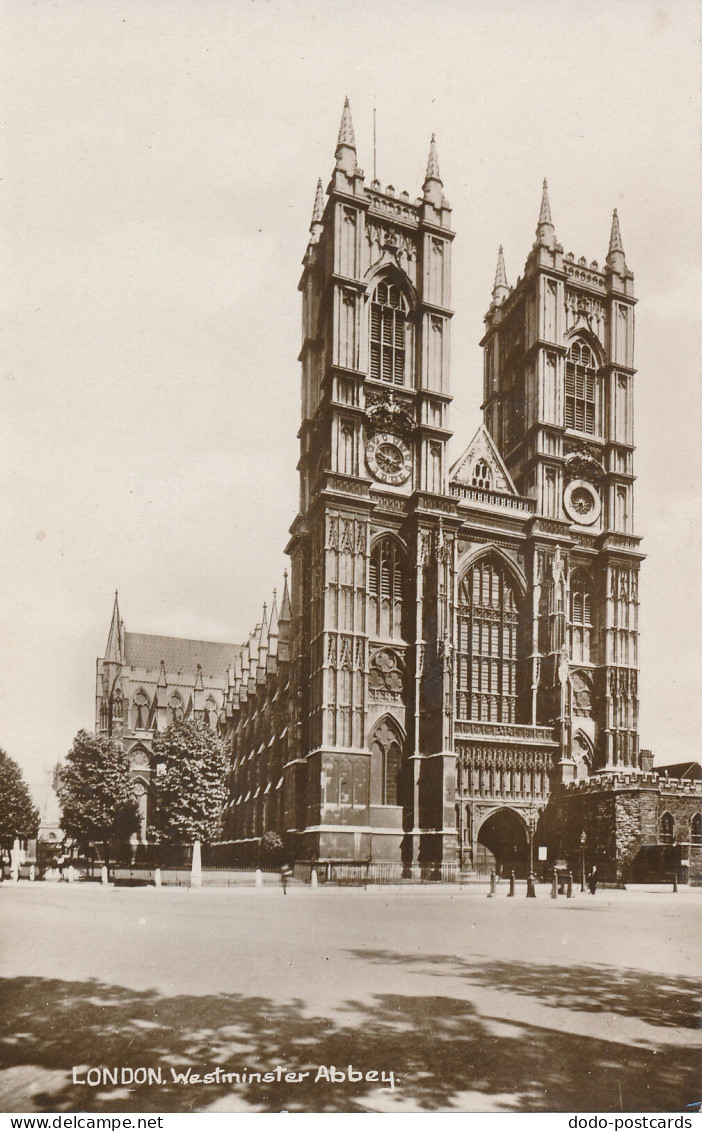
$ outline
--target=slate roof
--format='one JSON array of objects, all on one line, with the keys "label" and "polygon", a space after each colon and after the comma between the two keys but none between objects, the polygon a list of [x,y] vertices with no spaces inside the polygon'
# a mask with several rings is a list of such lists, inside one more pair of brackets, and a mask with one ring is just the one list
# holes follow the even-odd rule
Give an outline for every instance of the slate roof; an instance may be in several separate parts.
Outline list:
[{"label": "slate roof", "polygon": [[670,778],[674,778],[680,780],[698,780],[702,779],[702,767],[699,762],[691,761],[679,763],[662,765],[654,765],[653,770],[660,775],[667,773]]},{"label": "slate roof", "polygon": [[125,632],[125,664],[133,668],[158,671],[163,659],[167,673],[196,673],[198,663],[205,677],[225,678],[228,666],[234,664],[236,657],[242,653],[243,646],[237,645],[131,632]]}]

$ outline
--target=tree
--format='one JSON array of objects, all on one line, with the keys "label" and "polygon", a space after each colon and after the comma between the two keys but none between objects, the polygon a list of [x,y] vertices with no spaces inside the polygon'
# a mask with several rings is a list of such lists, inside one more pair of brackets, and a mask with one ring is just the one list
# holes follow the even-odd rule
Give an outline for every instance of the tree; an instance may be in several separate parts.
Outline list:
[{"label": "tree", "polygon": [[153,752],[158,765],[156,810],[154,824],[155,839],[172,843],[191,843],[197,840],[209,843],[221,835],[224,811],[228,793],[226,778],[228,767],[227,747],[203,721],[183,720],[172,724],[154,737]]},{"label": "tree", "polygon": [[139,813],[131,779],[129,758],[120,742],[81,730],[76,736],[65,763],[59,770],[59,786],[57,791],[61,809],[61,827],[84,848],[93,842],[104,844],[106,864],[109,842],[114,839],[125,839],[139,829]]},{"label": "tree", "polygon": [[279,865],[283,862],[285,855],[285,846],[283,840],[279,834],[272,830],[268,830],[262,837],[260,843],[260,857],[262,863],[268,863],[275,866]]},{"label": "tree", "polygon": [[19,765],[0,748],[0,846],[11,848],[16,838],[25,839],[36,837],[38,831],[40,818],[39,811],[33,803]]}]

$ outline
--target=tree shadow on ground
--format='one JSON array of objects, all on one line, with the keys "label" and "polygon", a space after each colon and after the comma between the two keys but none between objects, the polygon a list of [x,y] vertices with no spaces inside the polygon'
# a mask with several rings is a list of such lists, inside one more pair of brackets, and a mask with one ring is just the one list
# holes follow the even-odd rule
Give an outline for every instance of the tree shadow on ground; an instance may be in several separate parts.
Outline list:
[{"label": "tree shadow on ground", "polygon": [[637,1019],[654,1026],[696,1029],[702,1026],[699,980],[682,976],[655,974],[639,970],[601,965],[583,965],[563,966],[497,960],[481,965],[454,955],[401,954],[394,951],[361,949],[350,952],[358,957],[385,965],[413,965],[423,974],[464,978],[473,984],[535,998],[543,1005],[578,1012],[609,1012]]},{"label": "tree shadow on ground", "polygon": [[[692,1052],[674,1047],[629,1048],[613,1042],[478,1016],[470,1003],[442,996],[381,994],[363,1002],[348,1001],[333,1018],[311,1015],[300,1001],[280,1002],[237,994],[164,996],[156,991],[140,992],[94,981],[76,982],[27,977],[0,982],[0,1060],[6,1067],[31,1066],[47,1081],[44,1093],[32,1097],[35,1109],[47,1111],[196,1111],[234,1099],[238,1110],[334,1112],[392,1110],[395,1100],[402,1111],[676,1111],[698,1099],[699,1072]],[[230,1071],[283,1069],[311,1072],[301,1083],[180,1085],[172,1081],[170,1067],[210,1072],[218,1063]],[[71,1066],[162,1067],[163,1085],[100,1089],[72,1083]],[[399,1079],[396,1092],[378,1092],[379,1084],[365,1080],[333,1084],[314,1078],[320,1064],[345,1069],[350,1063],[358,1070],[392,1070]]]}]

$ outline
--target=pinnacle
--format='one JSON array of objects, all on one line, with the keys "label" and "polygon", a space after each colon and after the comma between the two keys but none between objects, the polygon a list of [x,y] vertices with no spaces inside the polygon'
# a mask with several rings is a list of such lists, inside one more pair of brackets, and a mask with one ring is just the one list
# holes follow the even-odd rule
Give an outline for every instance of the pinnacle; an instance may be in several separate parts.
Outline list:
[{"label": "pinnacle", "polygon": [[337,143],[337,149],[343,145],[355,150],[356,145],[348,97],[346,97],[344,104]]},{"label": "pinnacle", "polygon": [[503,250],[502,244],[499,246],[497,264],[494,284],[493,293],[499,289],[497,288],[508,288]]},{"label": "pinnacle", "polygon": [[311,224],[311,228],[316,224],[321,223],[323,218],[325,203],[323,186],[321,178],[319,178],[317,184],[314,204]]},{"label": "pinnacle", "polygon": [[539,216],[538,225],[547,224],[552,225],[552,221],[548,193],[548,187],[546,178],[544,178],[543,183],[541,207]]},{"label": "pinnacle", "polygon": [[429,153],[425,180],[435,180],[441,183],[435,135],[432,133],[431,137]]},{"label": "pinnacle", "polygon": [[619,252],[624,253],[619,224],[617,209],[615,207],[613,214],[609,246],[609,255],[615,252]]}]

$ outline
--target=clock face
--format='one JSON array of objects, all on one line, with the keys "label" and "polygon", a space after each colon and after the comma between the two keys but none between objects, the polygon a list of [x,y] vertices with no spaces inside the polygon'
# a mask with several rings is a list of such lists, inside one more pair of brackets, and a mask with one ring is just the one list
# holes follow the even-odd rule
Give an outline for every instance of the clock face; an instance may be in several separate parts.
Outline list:
[{"label": "clock face", "polygon": [[372,437],[366,447],[366,461],[369,469],[374,477],[385,483],[393,485],[399,485],[407,481],[411,473],[411,453],[407,444],[397,436],[391,434],[379,433]]}]

